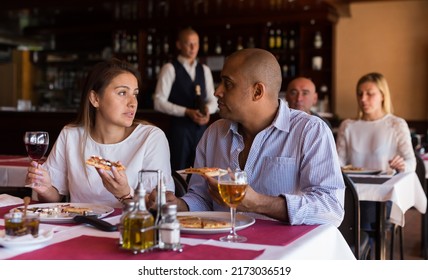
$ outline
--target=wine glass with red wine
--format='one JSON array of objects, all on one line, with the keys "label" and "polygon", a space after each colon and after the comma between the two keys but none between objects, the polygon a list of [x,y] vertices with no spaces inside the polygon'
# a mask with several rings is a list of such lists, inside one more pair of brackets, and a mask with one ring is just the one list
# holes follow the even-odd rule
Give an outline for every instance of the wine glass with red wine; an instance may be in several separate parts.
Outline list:
[{"label": "wine glass with red wine", "polygon": [[24,137],[24,142],[26,147],[27,153],[31,160],[35,161],[39,163],[45,154],[48,148],[49,144],[49,136],[48,132],[40,131],[26,131]]}]

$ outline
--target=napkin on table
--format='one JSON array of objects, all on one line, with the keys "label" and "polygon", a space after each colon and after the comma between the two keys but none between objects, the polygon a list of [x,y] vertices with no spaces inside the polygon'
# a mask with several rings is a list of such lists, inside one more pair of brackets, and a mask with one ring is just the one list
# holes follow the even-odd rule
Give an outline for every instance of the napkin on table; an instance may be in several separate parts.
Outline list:
[{"label": "napkin on table", "polygon": [[9,205],[22,204],[24,200],[18,197],[12,196],[8,194],[0,194],[0,207],[9,206]]}]

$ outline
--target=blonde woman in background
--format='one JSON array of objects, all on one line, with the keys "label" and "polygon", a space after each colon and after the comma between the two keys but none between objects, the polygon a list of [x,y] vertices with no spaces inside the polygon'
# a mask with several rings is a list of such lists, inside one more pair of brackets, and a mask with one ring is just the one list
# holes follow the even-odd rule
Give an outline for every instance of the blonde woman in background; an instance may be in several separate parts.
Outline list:
[{"label": "blonde woman in background", "polygon": [[[357,119],[349,119],[345,120],[341,123],[337,137],[337,149],[341,166],[350,165],[361,168],[381,170],[388,173],[392,171],[401,172],[414,171],[416,167],[416,161],[411,141],[411,136],[409,128],[405,120],[394,115],[393,112],[390,91],[386,80],[382,74],[378,73],[370,73],[361,77],[358,82],[356,88],[356,94],[359,110]],[[371,230],[374,228],[375,216],[375,202],[361,201],[361,227],[365,230]]]}]

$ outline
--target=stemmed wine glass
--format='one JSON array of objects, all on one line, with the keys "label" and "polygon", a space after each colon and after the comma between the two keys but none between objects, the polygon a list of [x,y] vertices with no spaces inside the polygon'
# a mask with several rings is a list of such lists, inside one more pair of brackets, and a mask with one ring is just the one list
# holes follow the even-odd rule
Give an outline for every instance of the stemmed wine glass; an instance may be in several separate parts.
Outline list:
[{"label": "stemmed wine glass", "polygon": [[49,136],[48,132],[42,131],[26,131],[24,137],[24,142],[26,147],[27,153],[31,160],[36,161],[38,164],[45,154],[48,148],[49,142]]},{"label": "stemmed wine glass", "polygon": [[231,228],[230,233],[226,236],[220,238],[221,241],[232,242],[245,242],[247,238],[236,234],[235,226],[236,222],[236,209],[243,199],[245,195],[248,184],[247,175],[245,171],[238,170],[234,171],[229,170],[219,174],[218,179],[218,184],[219,192],[221,196],[223,201],[230,207],[231,219]]}]

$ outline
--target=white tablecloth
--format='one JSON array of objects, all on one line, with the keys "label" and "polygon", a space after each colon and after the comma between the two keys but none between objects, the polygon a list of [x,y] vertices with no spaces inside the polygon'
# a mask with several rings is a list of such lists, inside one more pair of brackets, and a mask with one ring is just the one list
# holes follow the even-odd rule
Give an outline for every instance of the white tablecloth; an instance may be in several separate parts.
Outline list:
[{"label": "white tablecloth", "polygon": [[0,186],[6,186],[13,187],[18,186],[16,187],[21,187],[25,185],[25,175],[26,177],[28,167],[18,166],[8,166],[0,165]]},{"label": "white tablecloth", "polygon": [[409,208],[414,207],[421,213],[425,213],[427,208],[427,199],[419,180],[415,172],[408,172],[404,173],[399,173],[387,181],[382,184],[370,184],[356,183],[355,185],[359,196],[359,200],[374,201],[393,201],[390,217],[390,221],[403,227],[405,224],[405,213]]},{"label": "white tablecloth", "polygon": [[[231,248],[237,248],[249,250],[264,250],[264,252],[255,259],[262,260],[356,260],[347,243],[337,228],[331,225],[320,225],[287,245],[283,246],[265,245],[246,243],[229,243],[211,239],[185,238],[181,238],[181,243],[191,245],[196,245],[200,244]],[[52,239],[45,243],[41,244],[42,247],[78,237],[82,235],[86,235],[104,237],[119,238],[119,232],[104,232],[85,225],[66,226],[47,224],[41,224],[41,229],[49,230],[55,229],[55,233]],[[0,248],[0,259],[7,259],[35,249],[36,248],[22,248],[18,250],[6,248]],[[118,223],[120,216],[106,218],[106,220],[113,224]],[[4,220],[0,217],[0,225],[4,225]]]}]

